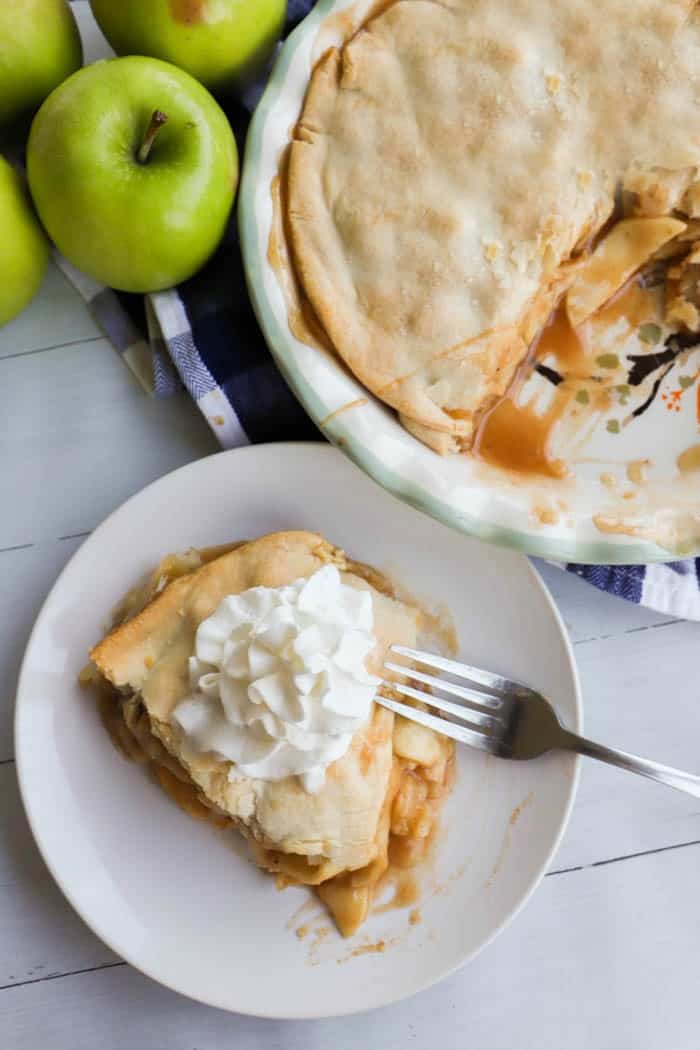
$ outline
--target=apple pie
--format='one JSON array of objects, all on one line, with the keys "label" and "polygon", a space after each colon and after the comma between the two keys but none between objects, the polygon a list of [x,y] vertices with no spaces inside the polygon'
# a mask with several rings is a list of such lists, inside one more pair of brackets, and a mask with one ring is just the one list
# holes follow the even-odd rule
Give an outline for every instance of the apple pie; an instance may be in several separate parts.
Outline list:
[{"label": "apple pie", "polygon": [[299,285],[336,352],[366,387],[394,409],[412,433],[443,451],[470,448],[482,417],[506,394],[559,303],[566,309],[571,326],[581,326],[643,268],[662,263],[666,321],[676,330],[700,330],[700,141],[695,133],[700,72],[700,13],[694,0],[508,0],[397,0],[384,4],[341,46],[328,49],[314,68],[290,149],[285,199],[293,265]]},{"label": "apple pie", "polygon": [[258,864],[286,884],[312,885],[345,936],[354,932],[368,914],[376,889],[391,864],[409,868],[423,856],[450,783],[454,747],[448,739],[397,717],[373,702],[386,652],[392,644],[414,645],[421,626],[421,609],[397,596],[388,580],[369,567],[352,561],[318,534],[285,531],[240,544],[167,556],[144,584],[129,592],[115,613],[114,627],[92,651],[84,679],[97,688],[102,718],[125,755],[147,763],[161,786],[190,814],[243,832]]}]

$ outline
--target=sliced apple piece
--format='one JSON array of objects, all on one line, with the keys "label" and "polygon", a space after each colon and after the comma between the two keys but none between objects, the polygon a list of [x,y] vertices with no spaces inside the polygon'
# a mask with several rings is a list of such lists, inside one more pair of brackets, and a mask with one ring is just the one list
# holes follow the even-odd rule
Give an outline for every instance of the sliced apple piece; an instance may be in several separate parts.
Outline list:
[{"label": "sliced apple piece", "polygon": [[686,229],[686,223],[670,217],[653,218],[633,218],[620,221],[600,243],[590,257],[579,269],[566,297],[566,308],[570,322],[574,327],[582,323],[608,301],[625,283],[659,248]]},{"label": "sliced apple piece", "polygon": [[440,743],[437,736],[432,730],[406,719],[401,716],[397,716],[394,723],[393,744],[394,752],[401,757],[408,760],[424,766],[430,766],[440,759],[442,753]]},{"label": "sliced apple piece", "polygon": [[316,892],[331,914],[341,934],[345,937],[351,937],[368,916],[372,898],[372,885],[351,886],[347,875],[342,875],[338,878],[329,880],[316,887]]}]

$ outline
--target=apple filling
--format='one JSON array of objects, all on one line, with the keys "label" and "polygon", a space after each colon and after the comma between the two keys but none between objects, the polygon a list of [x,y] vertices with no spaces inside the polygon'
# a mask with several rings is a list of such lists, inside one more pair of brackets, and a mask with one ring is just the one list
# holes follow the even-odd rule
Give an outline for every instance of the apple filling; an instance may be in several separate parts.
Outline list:
[{"label": "apple filling", "polygon": [[593,250],[582,261],[566,294],[566,310],[572,326],[577,327],[602,311],[633,277],[638,276],[646,288],[663,288],[661,319],[673,331],[700,332],[700,180],[695,169],[676,171],[654,170],[629,173],[621,187],[621,204],[614,222],[609,223]]}]

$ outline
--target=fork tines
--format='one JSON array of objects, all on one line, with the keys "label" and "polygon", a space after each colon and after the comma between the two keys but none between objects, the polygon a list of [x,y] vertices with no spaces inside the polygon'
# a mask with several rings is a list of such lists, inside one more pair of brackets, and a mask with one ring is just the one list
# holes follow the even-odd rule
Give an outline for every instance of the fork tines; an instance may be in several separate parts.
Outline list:
[{"label": "fork tines", "polygon": [[[490,752],[496,750],[496,742],[505,729],[504,697],[493,692],[487,692],[473,685],[462,685],[415,669],[404,664],[385,662],[387,670],[428,687],[420,689],[400,681],[383,681],[385,689],[436,710],[448,717],[441,717],[383,695],[377,695],[376,702],[405,718],[471,746]],[[506,680],[497,675],[435,655],[395,645],[391,651],[428,667],[432,667],[467,681],[481,684],[493,690],[506,689]],[[445,693],[462,701],[458,704],[433,693]]]},{"label": "fork tines", "polygon": [[[402,646],[391,646],[391,652],[404,656],[424,666],[433,668],[447,673],[459,678],[483,685],[497,692],[506,691],[512,686],[513,680],[507,679],[500,675],[437,655]],[[409,673],[405,665],[402,669],[402,673]]]}]

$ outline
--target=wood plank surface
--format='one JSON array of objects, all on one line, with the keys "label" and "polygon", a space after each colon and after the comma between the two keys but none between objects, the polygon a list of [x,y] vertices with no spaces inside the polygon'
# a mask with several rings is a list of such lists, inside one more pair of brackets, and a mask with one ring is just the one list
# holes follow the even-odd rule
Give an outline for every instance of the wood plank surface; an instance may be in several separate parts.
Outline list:
[{"label": "wood plank surface", "polygon": [[[584,763],[579,794],[567,835],[544,883],[512,926],[469,966],[435,988],[401,1005],[344,1020],[286,1024],[233,1016],[197,1005],[158,986],[120,961],[85,927],[55,886],[33,842],[19,799],[13,755],[12,718],[17,671],[28,634],[44,597],[63,565],[103,517],[145,484],[181,464],[216,450],[215,440],[193,404],[184,395],[162,402],[146,398],[62,274],[52,266],[37,299],[24,315],[0,331],[0,757],[0,1050],[231,1050],[408,1049],[455,1050],[696,1050],[700,1042],[697,997],[700,968],[700,911],[696,892],[700,865],[700,801],[589,761]],[[572,636],[583,687],[587,733],[594,737],[687,769],[700,769],[700,678],[697,671],[700,628],[610,597],[546,564],[540,567]],[[91,59],[109,53],[83,2],[75,5]]]},{"label": "wood plank surface", "polygon": [[369,1050],[433,1050],[595,1050],[694,1050],[697,1046],[697,995],[700,966],[700,921],[696,901],[700,849],[697,845],[564,876],[550,876],[511,927],[473,963],[433,989],[395,1006],[346,1019],[287,1023],[241,1017],[194,1004],[144,978],[125,965],[12,988],[0,993],[0,1022],[12,1036],[11,1050],[34,1050],[45,1045],[57,1050],[272,1050]]}]

